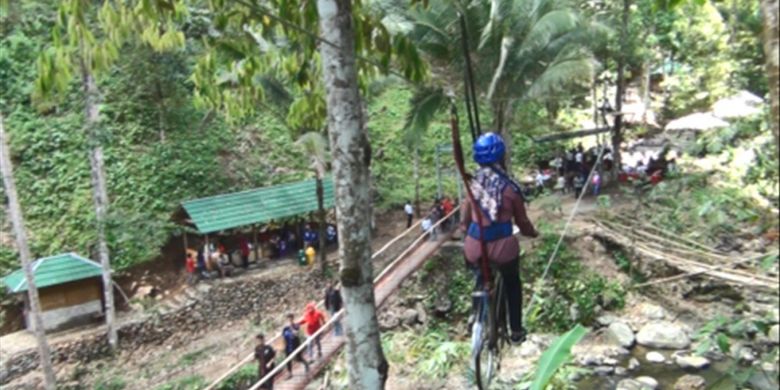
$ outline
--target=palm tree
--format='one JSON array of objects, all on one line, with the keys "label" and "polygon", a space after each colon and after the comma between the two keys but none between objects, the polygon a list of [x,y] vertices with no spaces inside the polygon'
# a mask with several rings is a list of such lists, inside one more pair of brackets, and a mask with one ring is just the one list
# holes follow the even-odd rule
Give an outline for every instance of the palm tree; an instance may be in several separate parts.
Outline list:
[{"label": "palm tree", "polygon": [[316,177],[316,191],[318,206],[319,244],[320,249],[319,253],[321,269],[324,276],[327,269],[325,248],[326,244],[326,211],[324,207],[324,194],[323,179],[326,173],[328,161],[327,156],[328,143],[325,137],[321,133],[315,132],[307,132],[300,137],[295,143],[302,148],[307,156],[311,158],[311,167],[315,173]]},{"label": "palm tree", "polygon": [[18,247],[28,293],[28,298],[30,309],[31,327],[36,338],[38,346],[41,365],[44,375],[44,387],[48,390],[54,390],[56,386],[56,380],[52,365],[50,349],[46,337],[41,317],[41,311],[38,293],[33,275],[30,251],[27,240],[21,208],[17,196],[10,156],[10,151],[5,133],[2,114],[0,114],[0,174],[2,175],[5,192],[8,199],[10,215]]},{"label": "palm tree", "polygon": [[477,0],[467,4],[442,0],[432,0],[427,8],[419,6],[408,15],[415,25],[409,34],[416,46],[429,60],[433,76],[430,84],[416,92],[407,122],[426,128],[434,115],[446,107],[450,96],[459,93],[465,68],[459,20],[459,13],[464,15],[468,33],[472,40],[469,48],[477,94],[485,98],[492,115],[491,129],[503,135],[509,148],[511,141],[510,128],[517,105],[527,100],[550,100],[553,95],[570,86],[589,83],[594,61],[586,45],[587,41],[607,29],[582,19],[580,15],[565,2],[557,0]]}]

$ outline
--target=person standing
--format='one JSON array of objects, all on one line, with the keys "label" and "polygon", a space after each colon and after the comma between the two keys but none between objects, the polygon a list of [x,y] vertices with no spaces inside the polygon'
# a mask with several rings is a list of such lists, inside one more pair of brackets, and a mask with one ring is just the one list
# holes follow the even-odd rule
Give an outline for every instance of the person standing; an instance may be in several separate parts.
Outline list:
[{"label": "person standing", "polygon": [[248,269],[249,265],[250,246],[249,241],[246,236],[243,234],[240,236],[239,247],[242,263],[242,268]]},{"label": "person standing", "polygon": [[314,263],[316,255],[316,251],[313,246],[309,245],[306,249],[305,252],[307,263],[310,267]]},{"label": "person standing", "polygon": [[598,171],[595,171],[593,177],[592,176],[593,194],[594,196],[598,196],[600,191],[601,183],[601,177]]},{"label": "person standing", "polygon": [[[299,334],[300,330],[300,325],[294,322],[294,314],[290,313],[287,315],[288,321],[288,325],[283,328],[282,335],[285,342],[285,352],[287,357],[291,357],[292,353],[301,345]],[[292,372],[292,367],[293,361],[297,361],[303,363],[305,368],[305,372],[309,372],[309,362],[305,360],[302,354],[298,354],[297,356],[290,360],[287,364],[288,375],[287,379],[291,379],[293,375]]]},{"label": "person standing", "polygon": [[[324,315],[316,308],[316,304],[313,302],[309,302],[306,306],[304,313],[303,319],[299,321],[299,324],[306,324],[306,332],[309,337],[312,337],[322,326],[325,322]],[[321,335],[317,335],[315,339],[308,344],[308,353],[310,358],[313,358],[314,350],[314,345],[315,343],[318,351],[318,357],[322,358]]]},{"label": "person standing", "polygon": [[[331,281],[325,292],[325,306],[329,313],[331,317],[335,316],[342,308],[342,298],[340,294],[340,290],[337,285],[335,281]],[[334,326],[334,336],[340,336],[343,334],[343,330],[340,321],[335,321]]]},{"label": "person standing", "polygon": [[[265,336],[261,333],[256,336],[257,342],[254,353],[255,359],[258,363],[258,374],[260,380],[273,370],[275,366],[275,350],[270,346],[265,344]],[[273,378],[271,378],[259,388],[270,390],[273,390]]]},{"label": "person standing", "polygon": [[411,227],[413,219],[414,208],[413,207],[411,203],[408,199],[404,207],[404,211],[406,215],[407,219],[407,229]]},{"label": "person standing", "polygon": [[197,279],[196,268],[196,261],[192,253],[188,248],[185,262],[185,266],[187,274],[187,285],[193,285]]}]

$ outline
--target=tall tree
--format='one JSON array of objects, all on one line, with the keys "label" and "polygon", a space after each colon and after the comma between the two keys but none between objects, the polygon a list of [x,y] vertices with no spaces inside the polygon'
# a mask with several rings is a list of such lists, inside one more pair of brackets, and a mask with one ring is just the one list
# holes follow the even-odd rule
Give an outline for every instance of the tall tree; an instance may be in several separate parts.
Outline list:
[{"label": "tall tree", "polygon": [[8,200],[8,205],[27,287],[31,324],[38,346],[40,363],[44,376],[44,385],[47,390],[54,390],[56,386],[56,379],[52,364],[50,351],[41,317],[41,311],[38,292],[35,282],[31,262],[31,256],[24,224],[22,211],[18,198],[15,185],[9,147],[4,127],[4,117],[0,112],[0,173],[2,174],[5,193]]},{"label": "tall tree", "polygon": [[773,132],[775,139],[775,148],[776,158],[780,158],[780,39],[779,14],[778,0],[761,0],[761,6],[764,23],[764,50],[766,57],[766,70],[768,78],[770,101],[770,119]]},{"label": "tall tree", "polygon": [[100,111],[101,97],[95,78],[96,74],[108,70],[119,55],[119,47],[131,37],[133,31],[141,32],[144,41],[161,50],[179,45],[183,42],[183,35],[174,30],[162,28],[163,23],[156,20],[151,23],[144,23],[147,19],[138,16],[149,13],[152,5],[146,2],[135,8],[127,8],[125,2],[104,2],[99,4],[86,0],[69,0],[60,2],[57,22],[52,31],[52,46],[42,53],[38,62],[38,77],[33,98],[44,100],[64,91],[73,73],[79,74],[84,97],[85,128],[89,145],[88,157],[90,166],[97,235],[98,256],[101,262],[108,341],[112,349],[116,348],[118,341],[115,320],[115,313],[109,251],[106,229],[109,202],[103,148],[104,130],[100,123]]},{"label": "tall tree", "polygon": [[622,0],[623,6],[621,16],[620,45],[621,50],[617,54],[617,89],[615,99],[615,105],[616,115],[614,121],[612,133],[613,169],[613,173],[616,178],[622,164],[621,159],[620,147],[623,140],[623,117],[622,110],[624,97],[626,88],[625,71],[626,71],[628,34],[630,9],[630,0]]},{"label": "tall tree", "polygon": [[447,96],[460,94],[464,71],[463,47],[458,19],[460,14],[464,15],[468,33],[471,38],[468,54],[472,59],[477,95],[484,97],[492,115],[492,126],[488,129],[502,133],[509,149],[506,156],[511,156],[512,134],[510,130],[518,104],[532,100],[546,101],[555,99],[554,95],[572,86],[583,86],[583,92],[587,94],[587,84],[590,80],[593,59],[585,44],[605,29],[585,19],[565,2],[550,0],[481,0],[472,2],[433,0],[426,6],[419,4],[407,15],[415,25],[409,35],[430,62],[435,76],[428,86],[417,90],[412,101],[427,103],[413,105],[407,122],[426,127],[434,116],[431,111],[440,112],[449,106]]},{"label": "tall tree", "polygon": [[358,389],[382,389],[387,378],[389,367],[382,350],[375,305],[370,241],[371,237],[370,161],[371,152],[359,90],[355,54],[355,44],[351,2],[347,0],[317,0],[317,9],[320,19],[320,30],[323,38],[334,44],[320,46],[328,116],[328,128],[333,160],[333,169],[340,241],[339,252],[341,259],[340,277],[347,313],[348,371],[351,387]]},{"label": "tall tree", "polygon": [[315,173],[316,181],[316,192],[318,207],[318,216],[319,234],[319,258],[321,270],[323,275],[327,272],[326,239],[326,211],[324,205],[324,187],[323,182],[327,169],[327,149],[328,142],[323,135],[317,132],[308,132],[300,137],[297,142],[303,149],[305,153],[311,160],[311,167]]}]

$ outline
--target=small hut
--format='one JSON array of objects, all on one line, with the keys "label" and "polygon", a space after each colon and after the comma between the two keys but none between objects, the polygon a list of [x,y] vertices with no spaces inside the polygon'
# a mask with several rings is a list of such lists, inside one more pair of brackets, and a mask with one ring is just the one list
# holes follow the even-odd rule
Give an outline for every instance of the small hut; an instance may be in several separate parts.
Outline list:
[{"label": "small hut", "polygon": [[[41,309],[42,322],[46,330],[58,330],[90,322],[102,316],[103,308],[102,300],[101,265],[91,260],[82,257],[74,253],[65,253],[36,260],[31,265],[38,290]],[[19,269],[4,277],[2,281],[11,293],[15,294],[24,293],[28,288],[23,269]],[[31,323],[29,305],[27,294],[22,294],[24,302],[24,318],[26,326],[30,329]]]}]

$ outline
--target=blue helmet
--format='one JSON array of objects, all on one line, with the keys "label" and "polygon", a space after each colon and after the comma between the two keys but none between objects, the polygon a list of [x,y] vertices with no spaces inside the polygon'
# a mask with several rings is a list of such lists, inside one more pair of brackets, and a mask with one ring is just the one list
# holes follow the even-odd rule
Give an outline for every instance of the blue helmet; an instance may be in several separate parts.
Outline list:
[{"label": "blue helmet", "polygon": [[502,160],[505,153],[505,144],[503,139],[498,133],[489,132],[484,134],[480,135],[473,147],[473,155],[474,159],[478,164],[485,165],[493,164]]}]

